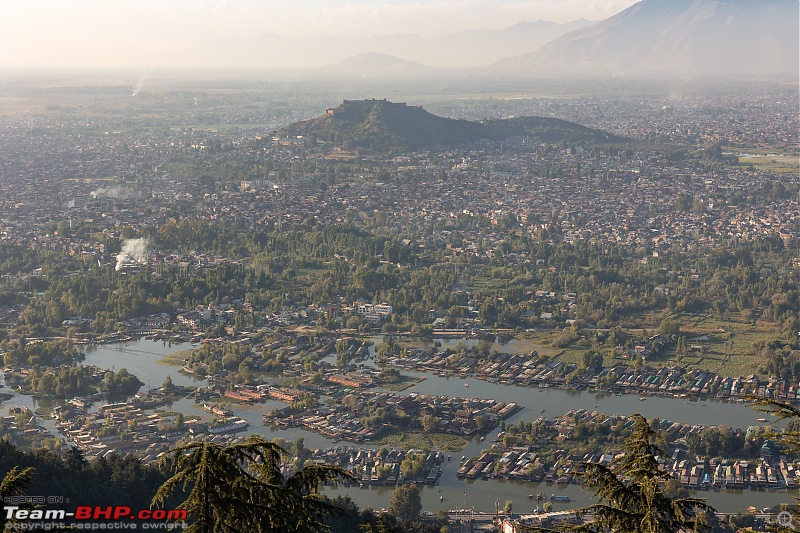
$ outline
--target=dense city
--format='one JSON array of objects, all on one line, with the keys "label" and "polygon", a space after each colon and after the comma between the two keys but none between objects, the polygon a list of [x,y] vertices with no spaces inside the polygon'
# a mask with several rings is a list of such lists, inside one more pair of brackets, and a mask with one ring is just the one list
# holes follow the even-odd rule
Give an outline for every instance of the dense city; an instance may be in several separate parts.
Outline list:
[{"label": "dense city", "polygon": [[[427,520],[460,528],[516,528],[586,520],[567,509],[590,500],[580,481],[592,466],[620,465],[641,411],[663,440],[656,457],[671,492],[680,496],[729,495],[715,502],[718,523],[769,523],[797,493],[800,454],[786,441],[798,432],[797,421],[781,422],[763,409],[796,402],[800,385],[800,191],[797,89],[781,87],[716,94],[550,98],[429,99],[426,110],[461,120],[546,115],[606,131],[619,141],[604,143],[573,137],[547,142],[535,134],[389,153],[312,137],[286,135],[282,127],[294,121],[341,112],[340,102],[292,102],[258,91],[86,89],[73,106],[32,103],[0,116],[0,353],[3,357],[1,434],[23,450],[46,448],[60,456],[78,453],[90,463],[128,456],[155,466],[177,446],[247,446],[246,431],[281,444],[280,472],[288,478],[313,465],[336,465],[350,476],[329,494],[360,502],[360,494],[376,494],[369,507],[389,507],[383,488],[414,486],[423,490]],[[725,409],[738,422],[693,422],[680,409]],[[556,393],[583,403],[576,409],[541,403]],[[373,99],[348,104],[380,111],[391,103]],[[769,503],[750,510],[749,491],[763,495]],[[510,495],[503,510],[492,494],[502,486]],[[625,413],[606,403],[608,398],[632,407]],[[466,503],[474,490],[480,505]]]}]

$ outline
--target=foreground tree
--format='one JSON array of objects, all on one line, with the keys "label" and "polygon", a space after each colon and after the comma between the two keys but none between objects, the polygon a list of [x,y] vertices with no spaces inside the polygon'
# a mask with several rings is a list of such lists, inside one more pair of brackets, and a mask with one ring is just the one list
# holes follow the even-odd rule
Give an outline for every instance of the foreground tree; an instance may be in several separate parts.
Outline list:
[{"label": "foreground tree", "polygon": [[[33,475],[34,469],[30,467],[22,469],[15,467],[5,474],[0,485],[0,502],[8,502],[10,497],[22,495],[23,491],[23,486],[30,483]],[[0,531],[5,531],[5,527],[7,522],[6,514],[2,513],[0,517]]]},{"label": "foreground tree", "polygon": [[[754,396],[754,409],[773,415],[777,421],[787,420],[788,421],[785,427],[780,433],[774,434],[775,439],[783,445],[785,451],[794,454],[800,453],[800,409],[788,402],[764,397]],[[790,506],[790,510],[796,517],[800,508],[800,498],[794,496],[795,504]],[[792,527],[785,527],[779,530],[786,531],[796,529],[792,523]]]},{"label": "foreground tree", "polygon": [[227,446],[205,442],[194,443],[172,449],[162,459],[162,464],[173,474],[159,489],[153,499],[153,505],[162,505],[178,490],[187,493],[185,501],[177,508],[187,510],[195,519],[186,531],[190,533],[235,532],[320,532],[329,529],[321,522],[325,516],[336,514],[339,509],[320,496],[317,491],[320,484],[352,478],[345,470],[327,465],[311,465],[285,479],[280,468],[287,453],[277,445],[256,436],[251,436],[244,443]]},{"label": "foreground tree", "polygon": [[389,513],[401,520],[408,520],[410,521],[418,519],[422,510],[421,495],[418,486],[404,484],[396,488],[392,496],[389,508]]},{"label": "foreground tree", "polygon": [[792,453],[796,453],[800,452],[800,409],[787,402],[769,398],[757,396],[753,396],[754,404],[754,409],[773,415],[777,421],[788,420],[786,427],[781,433],[774,436]]},{"label": "foreground tree", "polygon": [[714,511],[703,499],[691,498],[671,498],[665,491],[665,483],[671,479],[671,475],[660,468],[657,457],[666,455],[660,446],[664,441],[662,436],[651,428],[646,419],[635,413],[632,433],[621,447],[624,454],[614,459],[610,467],[592,463],[584,463],[580,476],[584,485],[593,489],[600,503],[575,511],[579,514],[593,514],[593,522],[579,525],[564,526],[559,530],[597,532],[614,531],[648,533],[677,533],[681,531],[708,531],[712,527],[703,519],[707,511]]}]

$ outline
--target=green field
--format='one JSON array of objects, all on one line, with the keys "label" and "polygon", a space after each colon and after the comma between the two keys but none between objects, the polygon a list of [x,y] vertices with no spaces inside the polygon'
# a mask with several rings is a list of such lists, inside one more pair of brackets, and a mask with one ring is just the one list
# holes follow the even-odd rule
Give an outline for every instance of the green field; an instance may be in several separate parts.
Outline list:
[{"label": "green field", "polygon": [[[712,371],[724,376],[737,377],[757,373],[763,362],[754,346],[759,343],[774,340],[779,334],[772,325],[761,323],[754,325],[741,319],[737,314],[725,319],[703,314],[683,314],[670,317],[678,320],[681,324],[681,334],[684,338],[687,347],[698,346],[700,350],[691,350],[679,360],[673,344],[657,357],[649,360],[647,364],[653,366],[670,366],[681,364],[689,368],[698,368]],[[539,353],[551,357],[555,357],[566,363],[582,364],[583,354],[591,347],[579,345],[588,343],[579,341],[563,348],[552,347],[539,349]],[[546,346],[561,334],[561,330],[551,332],[536,332],[531,338],[540,345]],[[631,359],[606,355],[604,365],[632,364]],[[657,329],[647,329],[647,336],[657,333]],[[633,333],[641,336],[641,330],[629,330]],[[659,322],[651,316],[647,323]],[[590,338],[590,331],[582,333]]]},{"label": "green field", "polygon": [[425,433],[411,432],[396,428],[391,428],[383,433],[378,439],[369,441],[369,444],[377,446],[389,446],[407,449],[417,448],[423,450],[440,450],[452,452],[457,452],[464,448],[470,441],[462,437],[443,433]]},{"label": "green field", "polygon": [[755,150],[749,150],[739,156],[739,163],[745,165],[752,165],[757,169],[765,172],[783,174],[787,173],[796,174],[800,173],[800,159],[797,155],[781,154],[762,152]]},{"label": "green field", "polygon": [[471,287],[474,290],[499,290],[507,286],[508,286],[508,280],[504,279],[487,277],[485,276],[476,276],[472,278]]},{"label": "green field", "polygon": [[175,366],[181,366],[184,364],[184,360],[190,356],[194,350],[192,349],[185,349],[164,356],[160,358],[157,362],[160,364]]},{"label": "green field", "polygon": [[417,378],[412,378],[407,376],[403,376],[401,380],[395,383],[381,383],[380,388],[388,391],[397,392],[403,391],[410,388],[426,379],[425,377]]}]

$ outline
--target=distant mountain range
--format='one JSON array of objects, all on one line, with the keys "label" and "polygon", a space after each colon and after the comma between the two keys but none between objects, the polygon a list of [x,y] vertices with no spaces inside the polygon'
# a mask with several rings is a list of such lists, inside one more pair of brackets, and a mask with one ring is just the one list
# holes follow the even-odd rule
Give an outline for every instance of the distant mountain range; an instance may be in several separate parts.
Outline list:
[{"label": "distant mountain range", "polygon": [[733,74],[742,75],[783,75],[797,73],[800,62],[800,4],[794,0],[643,0],[629,8],[599,23],[567,33],[535,51],[498,62],[497,67],[516,71],[604,73],[608,72],[707,75]]},{"label": "distant mountain range", "polygon": [[295,39],[273,34],[267,34],[251,39],[214,41],[201,46],[198,56],[209,63],[220,64],[232,67],[286,68],[328,68],[352,57],[367,54],[380,54],[384,56],[392,56],[431,67],[443,69],[467,69],[487,67],[502,58],[535,50],[556,38],[571,31],[591,25],[594,21],[581,19],[562,24],[548,21],[521,22],[507,28],[498,30],[482,29],[468,30],[434,37],[406,34],[366,37],[327,37]]},{"label": "distant mountain range", "polygon": [[349,58],[335,65],[322,69],[326,73],[362,78],[399,77],[418,77],[431,74],[436,69],[419,63],[402,59],[396,56],[374,53],[364,53]]},{"label": "distant mountain range", "polygon": [[351,78],[399,78],[448,74],[458,71],[494,76],[646,74],[692,76],[712,75],[761,76],[781,75],[797,77],[800,70],[800,10],[798,0],[643,0],[601,22],[578,20],[564,24],[545,21],[522,22],[500,30],[477,29],[433,37],[403,34],[367,37],[327,37],[296,39],[270,34],[253,39],[216,41],[199,48],[195,57],[210,65],[223,65],[230,68],[291,69],[327,76],[339,74]]},{"label": "distant mountain range", "polygon": [[441,146],[456,146],[484,139],[501,140],[513,137],[529,136],[531,141],[559,142],[563,140],[603,143],[618,143],[626,140],[609,133],[559,119],[542,117],[525,117],[477,122],[440,117],[429,113],[420,107],[380,100],[373,99],[353,101],[348,100],[320,117],[292,124],[276,132],[277,136],[288,138],[303,137],[310,140],[326,142],[346,147],[361,147],[389,154]]}]

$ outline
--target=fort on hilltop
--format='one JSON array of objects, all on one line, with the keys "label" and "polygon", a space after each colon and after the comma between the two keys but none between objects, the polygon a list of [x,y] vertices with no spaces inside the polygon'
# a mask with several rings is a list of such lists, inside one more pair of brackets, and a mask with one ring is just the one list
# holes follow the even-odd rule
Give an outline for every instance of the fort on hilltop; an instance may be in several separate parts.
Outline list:
[{"label": "fort on hilltop", "polygon": [[349,100],[345,99],[339,107],[335,108],[330,108],[325,111],[327,115],[332,116],[338,113],[344,114],[351,113],[362,113],[376,107],[415,110],[422,111],[422,106],[410,106],[403,102],[391,102],[386,99],[373,99],[355,100]]}]

